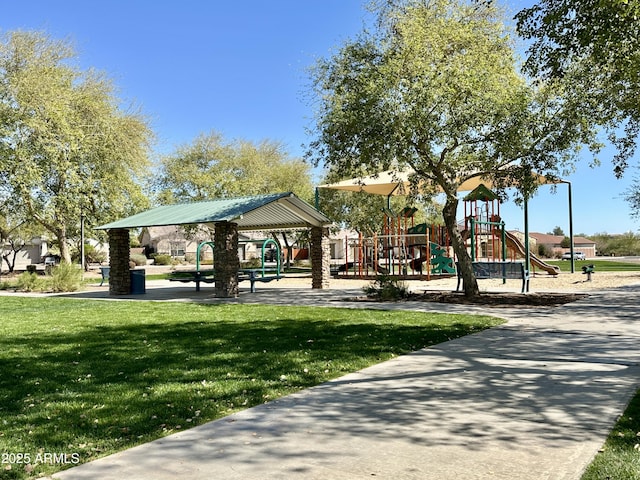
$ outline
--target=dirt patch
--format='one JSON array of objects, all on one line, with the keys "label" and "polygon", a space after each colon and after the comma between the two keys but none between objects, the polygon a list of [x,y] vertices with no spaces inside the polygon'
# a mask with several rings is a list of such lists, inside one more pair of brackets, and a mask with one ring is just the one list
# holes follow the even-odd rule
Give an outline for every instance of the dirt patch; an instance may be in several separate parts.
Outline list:
[{"label": "dirt patch", "polygon": [[[570,303],[589,296],[588,294],[580,293],[529,293],[525,294],[508,292],[483,292],[478,297],[468,298],[462,292],[430,290],[422,294],[412,293],[407,298],[394,300],[400,302],[428,302],[467,305],[478,305],[497,308],[506,307],[538,307],[543,306],[552,307]],[[386,300],[373,296],[361,296],[345,300],[360,302],[381,302]]]},{"label": "dirt patch", "polygon": [[577,293],[526,293],[528,294],[505,292],[499,292],[481,293],[478,297],[466,298],[462,292],[448,291],[428,291],[422,294],[413,294],[407,301],[419,301],[458,304],[481,305],[491,307],[525,307],[556,306],[573,302],[588,296],[587,294]]}]

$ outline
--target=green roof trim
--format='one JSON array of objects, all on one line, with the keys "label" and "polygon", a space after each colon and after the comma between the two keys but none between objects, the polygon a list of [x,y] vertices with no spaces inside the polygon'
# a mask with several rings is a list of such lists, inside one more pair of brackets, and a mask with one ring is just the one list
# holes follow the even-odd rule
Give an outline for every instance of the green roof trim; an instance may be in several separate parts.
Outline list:
[{"label": "green roof trim", "polygon": [[332,222],[323,214],[290,192],[279,193],[179,204],[159,206],[132,216],[97,227],[96,230],[122,229],[157,226],[197,224],[205,224],[221,222],[230,222],[237,223],[239,230],[274,230],[298,228],[307,228],[311,226],[326,226]]}]

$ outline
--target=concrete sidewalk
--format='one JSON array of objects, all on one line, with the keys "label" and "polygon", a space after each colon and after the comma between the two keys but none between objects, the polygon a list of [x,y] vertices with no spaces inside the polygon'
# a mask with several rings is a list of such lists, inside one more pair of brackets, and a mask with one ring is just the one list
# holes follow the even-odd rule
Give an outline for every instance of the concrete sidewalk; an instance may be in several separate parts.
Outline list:
[{"label": "concrete sidewalk", "polygon": [[[552,309],[472,309],[509,319],[503,326],[415,352],[279,400],[53,475],[57,479],[280,479],[284,478],[329,479],[383,478],[388,479],[577,479],[601,446],[616,419],[634,393],[640,381],[640,286],[590,294],[585,300]],[[385,306],[426,310],[469,311],[471,307],[412,303]],[[295,297],[301,303],[328,302],[345,293],[310,293]],[[251,301],[282,301],[282,291],[251,296]]]}]

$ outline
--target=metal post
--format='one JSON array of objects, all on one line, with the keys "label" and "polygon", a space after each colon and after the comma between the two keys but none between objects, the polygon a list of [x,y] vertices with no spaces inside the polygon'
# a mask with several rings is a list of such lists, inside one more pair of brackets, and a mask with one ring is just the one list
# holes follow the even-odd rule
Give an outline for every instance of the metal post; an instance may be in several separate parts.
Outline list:
[{"label": "metal post", "polygon": [[472,215],[470,221],[470,229],[471,251],[471,258],[472,262],[475,261],[475,240],[474,242],[475,236],[475,219]]},{"label": "metal post", "polygon": [[505,224],[502,220],[499,224],[501,229],[501,234],[502,256],[502,260],[505,261],[507,260],[507,252],[506,237]]},{"label": "metal post", "polygon": [[529,230],[528,205],[528,198],[526,195],[524,198],[524,230],[525,262],[525,269],[527,272],[530,271],[530,253]]},{"label": "metal post", "polygon": [[572,189],[571,182],[567,181],[568,189],[568,193],[569,215],[569,230],[570,244],[571,266],[571,273],[575,273],[574,245],[573,221],[572,206]]},{"label": "metal post", "polygon": [[82,275],[83,280],[84,278],[85,264],[85,244],[84,246],[85,239],[84,224],[85,218],[83,213],[81,213],[81,234],[80,257],[80,263]]}]

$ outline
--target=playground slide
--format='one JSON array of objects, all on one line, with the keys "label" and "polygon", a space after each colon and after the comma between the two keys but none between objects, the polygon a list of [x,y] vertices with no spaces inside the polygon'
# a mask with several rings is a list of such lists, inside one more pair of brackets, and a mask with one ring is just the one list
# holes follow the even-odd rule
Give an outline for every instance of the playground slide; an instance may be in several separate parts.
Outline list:
[{"label": "playground slide", "polygon": [[[535,254],[530,253],[530,263],[534,266],[543,270],[552,275],[559,275],[559,268],[555,266],[546,263],[534,255]],[[525,256],[525,248],[522,242],[514,235],[507,231],[505,231],[506,239],[507,246],[514,249],[518,255]]]}]

